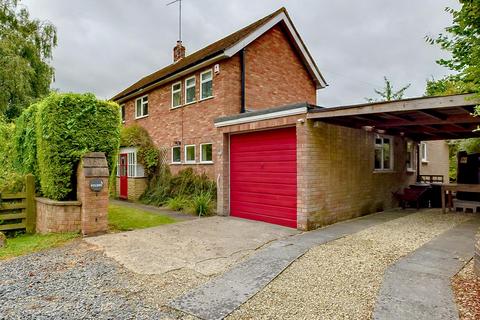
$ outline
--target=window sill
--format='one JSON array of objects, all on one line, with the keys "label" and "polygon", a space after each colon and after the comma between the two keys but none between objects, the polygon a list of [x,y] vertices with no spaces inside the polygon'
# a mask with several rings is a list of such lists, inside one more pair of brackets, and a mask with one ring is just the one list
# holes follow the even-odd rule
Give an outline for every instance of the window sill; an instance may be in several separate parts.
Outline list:
[{"label": "window sill", "polygon": [[178,106],[173,106],[169,109],[174,110],[182,107],[184,105],[180,105]]},{"label": "window sill", "polygon": [[407,168],[406,171],[408,173],[414,173],[417,171],[415,169]]},{"label": "window sill", "polygon": [[183,163],[181,162],[171,162],[170,165],[180,165]]},{"label": "window sill", "polygon": [[197,103],[196,99],[195,101],[189,102],[182,105],[183,106],[187,106]]},{"label": "window sill", "polygon": [[211,96],[209,97],[203,98],[198,101],[201,102],[212,99],[216,96]]},{"label": "window sill", "polygon": [[134,119],[136,120],[142,119],[148,117],[148,115],[143,115],[145,116],[137,117]]},{"label": "window sill", "polygon": [[421,163],[423,164],[427,164],[430,162],[427,160],[421,160]]},{"label": "window sill", "polygon": [[380,173],[378,174],[387,173],[396,173],[396,171],[394,170],[386,170],[376,169],[372,172],[375,174]]},{"label": "window sill", "polygon": [[200,164],[214,164],[214,162],[212,161],[201,161]]},{"label": "window sill", "polygon": [[185,161],[184,164],[188,164],[186,165],[191,164],[197,164],[197,162],[195,161]]}]

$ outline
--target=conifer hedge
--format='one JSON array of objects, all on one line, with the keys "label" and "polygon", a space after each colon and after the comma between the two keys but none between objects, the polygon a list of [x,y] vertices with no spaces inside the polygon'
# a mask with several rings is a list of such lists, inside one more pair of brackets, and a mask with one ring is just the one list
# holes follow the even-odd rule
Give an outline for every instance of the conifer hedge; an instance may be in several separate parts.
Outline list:
[{"label": "conifer hedge", "polygon": [[39,182],[37,155],[36,121],[36,117],[38,106],[37,104],[33,104],[23,112],[16,122],[16,128],[14,138],[14,143],[17,155],[15,163],[15,167],[18,172],[24,175],[30,173],[34,175],[37,181],[37,186]]},{"label": "conifer hedge", "polygon": [[[35,126],[36,146],[30,136],[30,131],[24,129],[22,137],[17,139],[18,143],[17,148],[28,158],[22,163],[29,170],[35,170],[37,165],[41,192],[45,197],[55,200],[70,200],[76,198],[75,182],[77,166],[82,156],[88,152],[105,152],[111,173],[115,170],[117,156],[119,145],[120,119],[119,108],[116,103],[98,100],[93,94],[60,94],[54,93],[40,102],[30,111],[32,115],[25,115],[21,121],[31,123],[32,117],[35,118]],[[37,163],[34,156],[30,162],[30,156],[36,147]]]}]

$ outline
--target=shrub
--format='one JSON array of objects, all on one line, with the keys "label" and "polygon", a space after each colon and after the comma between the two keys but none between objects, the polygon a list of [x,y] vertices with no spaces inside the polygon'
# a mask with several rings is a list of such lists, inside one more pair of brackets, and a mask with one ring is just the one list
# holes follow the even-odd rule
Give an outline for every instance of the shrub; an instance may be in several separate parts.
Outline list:
[{"label": "shrub", "polygon": [[181,211],[187,208],[189,204],[189,200],[186,196],[182,195],[181,195],[176,196],[176,197],[168,199],[166,203],[167,207],[173,210],[177,211]]},{"label": "shrub", "polygon": [[195,173],[192,168],[187,168],[180,171],[175,175],[172,176],[167,166],[161,166],[161,169],[154,178],[141,198],[140,201],[147,204],[159,206],[166,204],[170,199],[178,197],[185,197],[191,200],[194,196],[208,193],[212,196],[212,201],[215,201],[216,191],[216,183],[208,178],[208,177],[205,173],[199,174]]},{"label": "shrub", "polygon": [[15,132],[15,125],[12,123],[6,123],[4,119],[0,116],[0,192],[16,192],[21,191],[24,185],[24,178],[22,174],[15,169],[15,161],[17,157],[12,137]]},{"label": "shrub", "polygon": [[36,119],[37,156],[41,190],[44,196],[56,200],[75,199],[75,180],[76,168],[82,156],[89,152],[105,152],[111,173],[115,170],[119,145],[120,117],[118,104],[97,100],[93,94],[61,94],[53,93],[38,104]]},{"label": "shrub", "polygon": [[123,147],[136,147],[137,149],[138,162],[144,167],[146,176],[150,179],[154,175],[159,164],[159,151],[154,144],[147,130],[140,126],[135,124],[128,127],[122,127],[120,135],[120,145]]},{"label": "shrub", "polygon": [[199,194],[194,196],[189,202],[189,208],[191,212],[199,216],[206,216],[211,215],[213,211],[214,203],[212,195],[210,192],[203,192]]},{"label": "shrub", "polygon": [[38,186],[38,180],[39,176],[38,173],[37,148],[37,143],[35,127],[35,122],[38,106],[36,103],[23,112],[16,122],[16,128],[14,138],[15,149],[17,157],[16,156],[15,166],[18,171],[23,174],[32,173],[35,177]]}]

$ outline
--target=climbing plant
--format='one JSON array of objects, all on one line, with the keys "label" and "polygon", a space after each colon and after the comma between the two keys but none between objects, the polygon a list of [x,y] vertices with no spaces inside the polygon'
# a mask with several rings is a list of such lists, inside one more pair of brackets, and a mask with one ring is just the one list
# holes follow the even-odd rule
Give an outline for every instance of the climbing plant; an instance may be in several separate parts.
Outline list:
[{"label": "climbing plant", "polygon": [[121,128],[120,137],[120,145],[123,147],[137,147],[137,160],[144,168],[146,176],[150,179],[154,175],[159,164],[160,151],[155,145],[149,134],[147,130],[139,125],[135,124],[130,126]]}]

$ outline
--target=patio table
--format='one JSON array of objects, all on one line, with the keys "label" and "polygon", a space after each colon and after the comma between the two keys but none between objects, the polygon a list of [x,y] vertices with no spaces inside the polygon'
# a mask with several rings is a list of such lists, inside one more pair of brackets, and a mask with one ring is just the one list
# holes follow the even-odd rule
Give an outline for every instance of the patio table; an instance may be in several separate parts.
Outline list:
[{"label": "patio table", "polygon": [[442,203],[442,212],[445,213],[446,211],[446,193],[448,193],[448,198],[447,196],[449,209],[450,211],[453,205],[452,196],[453,191],[454,192],[479,192],[480,194],[480,184],[461,184],[451,183],[441,184],[442,193],[441,191]]}]

